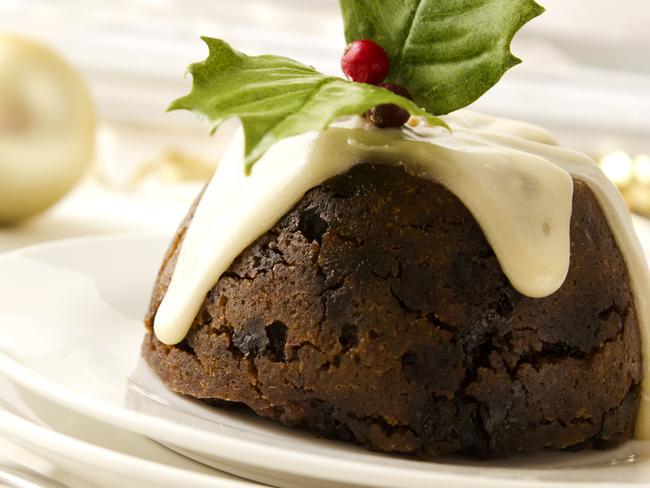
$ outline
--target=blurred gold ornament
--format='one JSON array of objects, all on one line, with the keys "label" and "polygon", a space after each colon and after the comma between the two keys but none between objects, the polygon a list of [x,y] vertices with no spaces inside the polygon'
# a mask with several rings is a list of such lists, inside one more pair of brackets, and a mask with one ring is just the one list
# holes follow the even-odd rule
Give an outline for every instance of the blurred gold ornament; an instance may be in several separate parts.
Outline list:
[{"label": "blurred gold ornament", "polygon": [[640,155],[634,158],[634,170],[635,176],[638,182],[644,185],[650,185],[650,156],[644,155]]},{"label": "blurred gold ornament", "polygon": [[0,224],[18,222],[41,212],[62,198],[82,176],[92,157],[95,125],[94,109],[88,90],[77,72],[49,48],[32,40],[13,35],[0,33]]},{"label": "blurred gold ornament", "polygon": [[625,151],[617,150],[607,154],[601,159],[600,164],[604,172],[609,178],[613,182],[620,187],[625,187],[632,181],[633,173],[633,164],[632,159]]},{"label": "blurred gold ornament", "polygon": [[174,149],[167,149],[157,157],[145,162],[131,180],[131,186],[135,186],[144,180],[151,177],[159,179],[163,183],[169,184],[192,181],[207,182],[214,173],[217,164],[209,162],[198,156]]},{"label": "blurred gold ornament", "polygon": [[646,155],[638,155],[634,157],[622,150],[615,150],[605,155],[600,159],[599,163],[603,171],[610,180],[616,184],[631,211],[638,213],[646,217],[650,217],[650,156]]}]

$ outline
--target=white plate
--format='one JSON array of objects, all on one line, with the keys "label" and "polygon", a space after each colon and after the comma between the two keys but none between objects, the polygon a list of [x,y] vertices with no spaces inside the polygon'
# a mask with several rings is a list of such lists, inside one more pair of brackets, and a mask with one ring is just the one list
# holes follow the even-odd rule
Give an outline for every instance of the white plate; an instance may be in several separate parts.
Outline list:
[{"label": "white plate", "polygon": [[484,462],[467,459],[445,459],[438,462],[423,462],[373,453],[342,443],[317,439],[307,433],[286,428],[242,412],[222,410],[170,393],[138,358],[143,331],[141,320],[167,240],[156,236],[121,236],[65,241],[23,250],[0,258],[0,371],[25,387],[72,409],[122,428],[148,436],[192,454],[196,458],[231,472],[280,486],[291,487],[356,485],[361,486],[411,488],[441,483],[446,487],[559,487],[592,486],[597,483],[623,487],[646,485],[650,479],[650,447],[648,443],[630,442],[613,451],[572,453],[548,453],[496,462]]},{"label": "white plate", "polygon": [[103,486],[114,486],[140,488],[144,486],[198,488],[253,488],[261,486],[209,468],[178,455],[150,439],[97,421],[50,402],[4,378],[0,378],[0,432],[5,437],[61,467],[78,478]]}]

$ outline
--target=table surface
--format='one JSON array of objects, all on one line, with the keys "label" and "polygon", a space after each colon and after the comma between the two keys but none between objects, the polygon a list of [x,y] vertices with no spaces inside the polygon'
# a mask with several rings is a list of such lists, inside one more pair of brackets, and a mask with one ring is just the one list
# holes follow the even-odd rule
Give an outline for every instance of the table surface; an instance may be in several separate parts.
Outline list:
[{"label": "table surface", "polygon": [[134,232],[157,232],[171,235],[187,211],[189,206],[202,187],[202,183],[193,183],[166,185],[166,189],[161,191],[119,192],[109,190],[89,178],[57,205],[45,213],[27,222],[11,227],[0,227],[0,253],[43,242],[88,236]]}]

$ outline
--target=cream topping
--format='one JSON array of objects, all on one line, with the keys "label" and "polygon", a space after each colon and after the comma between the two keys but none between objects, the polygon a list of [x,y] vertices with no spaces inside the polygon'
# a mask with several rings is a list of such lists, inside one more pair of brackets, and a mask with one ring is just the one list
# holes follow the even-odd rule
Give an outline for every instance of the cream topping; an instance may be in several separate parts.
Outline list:
[{"label": "cream topping", "polygon": [[[620,194],[590,158],[577,152],[557,146],[549,132],[530,124],[485,116],[464,110],[445,117],[452,130],[422,125],[390,130],[370,128],[359,118],[352,118],[323,131],[304,134],[279,141],[256,163],[250,176],[245,176],[243,158],[244,136],[241,130],[236,134],[200,202],[186,234],[168,290],[158,310],[154,324],[156,336],[165,344],[176,344],[185,337],[208,292],[241,252],[267,231],[311,189],[358,164],[368,162],[403,165],[410,172],[441,183],[460,199],[477,220],[512,285],[522,294],[537,298],[550,295],[563,284],[569,265],[573,177],[588,184],[599,201],[625,258],[634,290],[637,312],[642,328],[642,337],[647,350],[650,305],[643,291],[650,290],[650,279],[646,261]],[[650,439],[650,385],[644,380],[641,409],[637,423],[637,436]],[[644,364],[646,378],[650,369]]]}]

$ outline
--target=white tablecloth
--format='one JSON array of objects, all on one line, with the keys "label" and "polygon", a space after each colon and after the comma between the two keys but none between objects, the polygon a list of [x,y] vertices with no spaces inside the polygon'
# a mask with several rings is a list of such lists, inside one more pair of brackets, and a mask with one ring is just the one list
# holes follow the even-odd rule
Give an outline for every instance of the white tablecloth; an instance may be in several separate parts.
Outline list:
[{"label": "white tablecloth", "polygon": [[94,235],[149,231],[171,234],[183,217],[191,203],[200,190],[202,184],[168,185],[163,189],[126,193],[110,191],[89,179],[64,200],[44,214],[25,223],[12,227],[0,227],[0,252],[6,252],[22,247],[48,241]]}]

